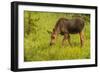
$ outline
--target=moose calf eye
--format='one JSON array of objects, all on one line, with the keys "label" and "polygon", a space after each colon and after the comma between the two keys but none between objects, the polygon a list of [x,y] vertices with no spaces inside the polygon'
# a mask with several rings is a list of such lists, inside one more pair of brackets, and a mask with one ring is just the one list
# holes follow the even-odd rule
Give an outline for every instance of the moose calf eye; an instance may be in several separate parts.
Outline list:
[{"label": "moose calf eye", "polygon": [[55,37],[53,36],[50,38],[55,39]]}]

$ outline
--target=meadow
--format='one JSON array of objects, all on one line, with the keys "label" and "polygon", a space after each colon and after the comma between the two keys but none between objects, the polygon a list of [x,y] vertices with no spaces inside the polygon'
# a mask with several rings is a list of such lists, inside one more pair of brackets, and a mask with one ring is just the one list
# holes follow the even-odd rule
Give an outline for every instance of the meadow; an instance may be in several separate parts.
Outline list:
[{"label": "meadow", "polygon": [[[84,59],[89,59],[90,57],[90,16],[89,14],[69,13],[55,13],[51,12],[53,13],[47,12],[36,12],[28,11],[24,11],[24,61],[28,62],[33,61],[41,61],[58,60],[67,60]],[[52,46],[50,46],[50,40],[51,34],[47,32],[50,31],[52,31],[58,19],[62,17],[66,18],[71,19],[77,16],[82,16],[84,18],[85,22],[85,26],[84,30],[85,34],[85,42],[83,47],[80,47],[80,39],[79,34],[73,34],[69,35],[71,36],[71,42],[72,46],[69,45],[68,41],[66,41],[66,46],[65,44],[63,48],[62,46],[62,42],[63,36],[59,35],[58,36],[56,40],[56,44]]]}]

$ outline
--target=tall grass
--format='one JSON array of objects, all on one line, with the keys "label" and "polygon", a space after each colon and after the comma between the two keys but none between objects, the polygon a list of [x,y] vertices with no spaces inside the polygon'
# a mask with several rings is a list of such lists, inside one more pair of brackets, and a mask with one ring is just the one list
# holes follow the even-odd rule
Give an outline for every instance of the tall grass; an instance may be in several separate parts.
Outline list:
[{"label": "tall grass", "polygon": [[[85,30],[84,28],[85,36],[85,42],[83,47],[80,47],[80,39],[79,34],[73,34],[69,35],[71,36],[71,42],[72,46],[71,47],[67,41],[66,42],[66,43],[64,47],[62,47],[61,43],[63,38],[64,37],[60,35],[57,37],[56,44],[52,46],[49,45],[50,41],[50,36],[52,35],[48,33],[48,31],[52,31],[52,30],[54,27],[58,19],[62,17],[69,18],[69,19],[73,18],[73,15],[77,15],[78,14],[68,13],[70,14],[66,13],[54,13],[38,12],[33,12],[25,11],[24,14],[24,26],[25,24],[24,28],[25,26],[24,32],[25,36],[24,34],[24,61],[41,61],[58,60],[66,60],[83,59],[89,59],[90,57],[90,22],[86,20],[85,23]],[[87,14],[80,14],[82,16],[86,16],[84,17],[89,19],[89,15]],[[31,16],[30,18],[31,20],[30,24],[32,25],[29,25],[28,20],[29,22],[29,20],[28,16],[30,12]],[[32,26],[30,28],[30,30],[28,34],[27,35],[28,26]]]}]

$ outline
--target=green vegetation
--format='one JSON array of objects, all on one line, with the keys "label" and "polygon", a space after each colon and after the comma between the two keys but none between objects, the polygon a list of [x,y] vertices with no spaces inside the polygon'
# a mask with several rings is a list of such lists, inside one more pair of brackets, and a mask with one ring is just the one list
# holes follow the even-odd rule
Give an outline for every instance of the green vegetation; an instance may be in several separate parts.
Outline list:
[{"label": "green vegetation", "polygon": [[[40,61],[57,60],[63,60],[84,59],[89,59],[90,57],[90,15],[88,14],[83,14],[67,13],[57,13],[41,12],[36,12],[24,11],[24,61]],[[63,36],[60,35],[57,37],[56,44],[52,46],[49,45],[50,41],[51,34],[49,33],[48,32],[48,31],[52,31],[52,30],[54,27],[56,23],[59,18],[64,17],[70,19],[74,18],[76,16],[80,16],[84,18],[85,20],[85,30],[84,28],[85,36],[85,42],[83,47],[80,47],[80,41],[79,34],[71,34],[71,40],[72,46],[69,45],[68,41],[66,41],[66,44],[63,48],[61,44],[62,42]]]}]

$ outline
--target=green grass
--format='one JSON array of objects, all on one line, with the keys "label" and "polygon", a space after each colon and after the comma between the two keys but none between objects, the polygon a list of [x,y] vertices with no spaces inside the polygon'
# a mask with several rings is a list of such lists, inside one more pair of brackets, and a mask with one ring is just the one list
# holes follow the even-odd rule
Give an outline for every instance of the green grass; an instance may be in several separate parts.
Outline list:
[{"label": "green grass", "polygon": [[[32,21],[30,26],[31,26],[30,30],[30,34],[27,34],[28,27],[27,29],[28,25],[29,27],[28,22],[28,11],[27,11],[23,14],[25,15],[24,20],[25,20],[25,24],[24,28],[25,26],[24,32],[25,30],[24,45],[24,61],[41,61],[58,60],[65,60],[82,59],[89,59],[90,57],[90,26],[89,21],[86,21],[85,30],[84,28],[85,36],[85,42],[83,47],[80,47],[80,41],[79,34],[73,34],[69,35],[71,36],[71,42],[72,46],[71,47],[68,42],[67,40],[65,44],[62,48],[61,42],[62,43],[63,36],[60,35],[57,37],[56,44],[52,46],[49,45],[50,41],[50,37],[51,35],[46,31],[52,31],[52,30],[54,27],[57,21],[60,17],[70,18],[73,17],[68,15],[70,14],[57,13],[59,14],[55,13],[47,13],[35,12],[31,12],[31,19]],[[35,19],[36,19],[38,18],[40,19],[36,21]],[[88,16],[85,17],[89,18]]]}]

